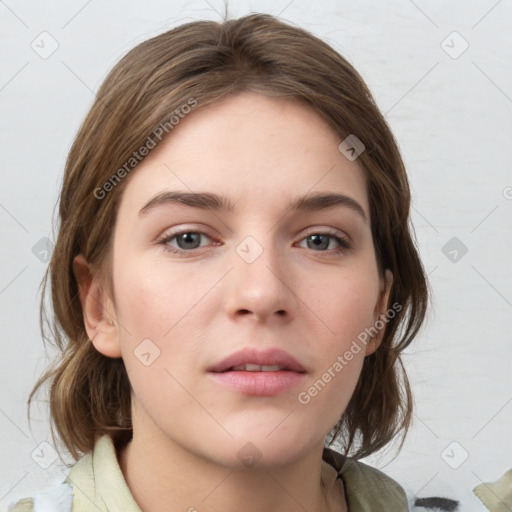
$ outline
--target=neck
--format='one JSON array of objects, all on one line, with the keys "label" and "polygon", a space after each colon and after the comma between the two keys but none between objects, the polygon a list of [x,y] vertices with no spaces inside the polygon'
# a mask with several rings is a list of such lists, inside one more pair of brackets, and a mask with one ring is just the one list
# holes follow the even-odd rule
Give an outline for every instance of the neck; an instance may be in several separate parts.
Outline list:
[{"label": "neck", "polygon": [[322,461],[323,444],[292,463],[273,467],[236,469],[224,466],[202,456],[188,451],[162,434],[148,436],[138,435],[135,430],[133,440],[119,452],[119,463],[126,481],[135,500],[144,512],[156,512],[161,510],[194,512],[212,510],[255,512],[290,512],[300,510],[312,512],[346,511],[344,497],[337,493],[343,486],[322,483],[322,478],[332,479],[334,469]]}]

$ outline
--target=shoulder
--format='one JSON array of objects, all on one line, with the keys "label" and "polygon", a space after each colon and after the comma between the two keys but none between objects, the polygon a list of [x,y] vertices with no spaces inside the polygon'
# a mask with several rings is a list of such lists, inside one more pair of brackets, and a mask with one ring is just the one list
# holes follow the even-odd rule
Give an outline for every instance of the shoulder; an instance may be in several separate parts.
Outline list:
[{"label": "shoulder", "polygon": [[342,469],[341,473],[347,483],[347,495],[355,502],[366,505],[371,505],[372,509],[382,507],[382,510],[391,510],[391,504],[396,512],[403,511],[408,511],[408,505],[406,492],[399,483],[381,471],[362,462],[349,459],[347,459]]},{"label": "shoulder", "polygon": [[377,510],[399,512],[405,512],[409,510],[407,497],[406,493],[400,484],[380,470],[361,462],[345,456],[331,449],[325,448],[323,458],[336,469],[343,480],[348,503],[352,512],[364,512],[372,510]]},{"label": "shoulder", "polygon": [[71,486],[67,483],[60,483],[49,487],[45,490],[38,493],[32,497],[28,497],[15,501],[9,505],[7,512],[44,512],[48,511],[57,512],[71,512],[72,509],[73,495]]}]

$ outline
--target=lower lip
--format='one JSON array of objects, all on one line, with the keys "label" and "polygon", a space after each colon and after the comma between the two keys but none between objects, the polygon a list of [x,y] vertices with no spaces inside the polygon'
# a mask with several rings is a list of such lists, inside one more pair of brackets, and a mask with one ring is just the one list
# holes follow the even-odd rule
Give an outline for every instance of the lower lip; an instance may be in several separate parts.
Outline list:
[{"label": "lower lip", "polygon": [[219,384],[241,393],[256,396],[274,396],[289,390],[301,383],[305,377],[305,373],[300,373],[292,371],[277,371],[261,372],[239,371],[230,371],[226,372],[209,372],[209,375]]}]

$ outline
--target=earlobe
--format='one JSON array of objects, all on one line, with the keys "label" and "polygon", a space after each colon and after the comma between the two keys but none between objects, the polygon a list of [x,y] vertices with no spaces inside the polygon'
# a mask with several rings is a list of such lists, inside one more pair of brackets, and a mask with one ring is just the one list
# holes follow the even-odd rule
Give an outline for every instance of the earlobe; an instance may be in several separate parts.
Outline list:
[{"label": "earlobe", "polygon": [[381,283],[378,300],[374,312],[374,322],[372,331],[378,331],[373,334],[366,348],[366,355],[369,355],[375,352],[379,347],[383,339],[387,323],[387,315],[386,315],[393,282],[393,273],[388,269],[385,270],[384,278],[380,280]]},{"label": "earlobe", "polygon": [[113,305],[111,300],[104,288],[98,275],[93,272],[90,265],[80,253],[73,259],[73,271],[78,285],[85,329],[89,338],[99,352],[106,356],[114,358],[121,357],[121,353],[117,325],[113,311]]}]

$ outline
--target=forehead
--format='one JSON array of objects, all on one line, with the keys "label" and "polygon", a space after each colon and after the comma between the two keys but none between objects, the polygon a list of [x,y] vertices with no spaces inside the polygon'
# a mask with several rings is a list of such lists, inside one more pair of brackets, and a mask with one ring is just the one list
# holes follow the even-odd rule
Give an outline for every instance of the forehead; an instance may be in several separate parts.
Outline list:
[{"label": "forehead", "polygon": [[295,100],[274,98],[251,92],[243,92],[228,96],[203,108],[200,104],[178,124],[134,170],[125,189],[122,203],[142,207],[150,196],[166,190],[211,191],[237,199],[237,204],[272,207],[287,202],[286,198],[318,191],[340,192],[355,198],[369,215],[364,173],[356,161],[349,161],[338,149],[341,140],[331,127],[312,108]]}]

